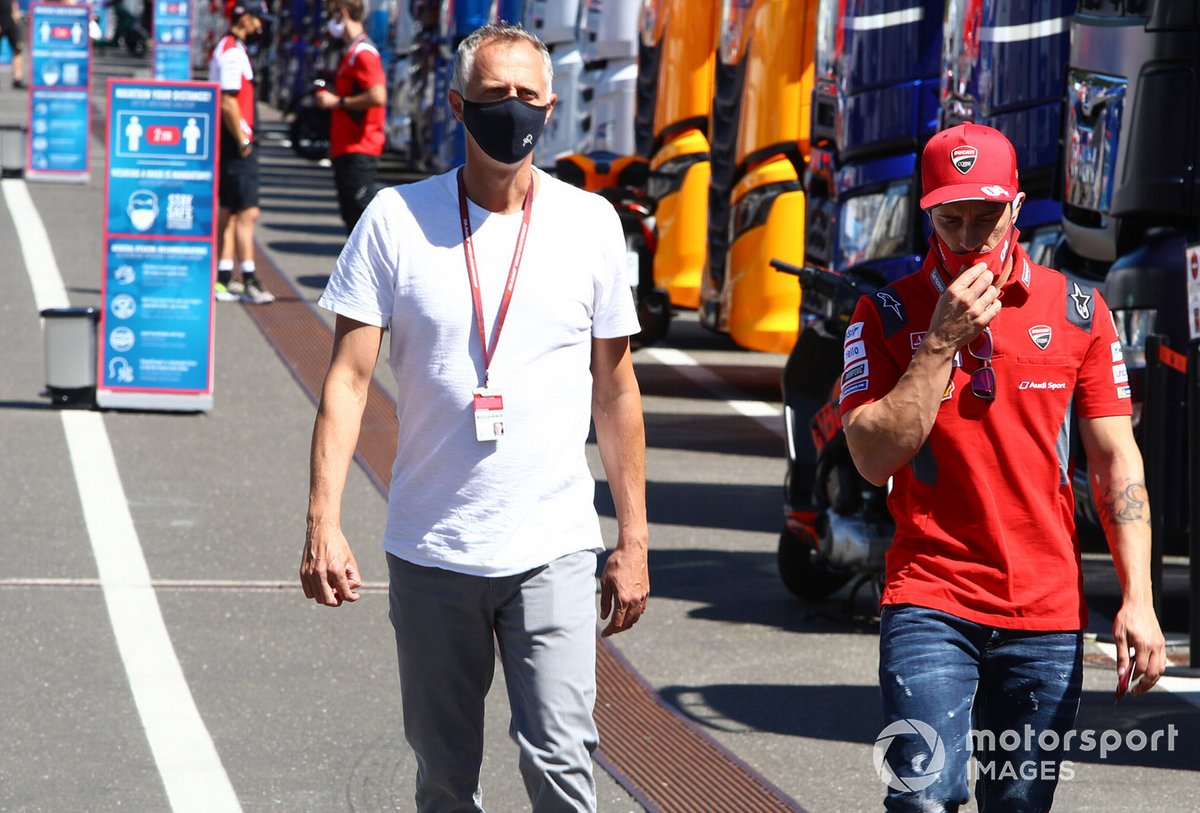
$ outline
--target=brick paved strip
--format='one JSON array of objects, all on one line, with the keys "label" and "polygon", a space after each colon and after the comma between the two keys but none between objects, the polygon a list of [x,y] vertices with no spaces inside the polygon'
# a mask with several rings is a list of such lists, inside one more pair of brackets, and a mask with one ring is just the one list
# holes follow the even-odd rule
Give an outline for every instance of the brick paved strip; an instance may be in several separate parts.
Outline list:
[{"label": "brick paved strip", "polygon": [[[597,700],[595,716],[602,740],[595,759],[650,813],[769,813],[773,811],[804,812],[798,804],[661,699],[611,643],[597,636]],[[257,275],[266,289],[277,296],[276,302],[266,306],[247,306],[246,310],[314,404],[318,402],[332,347],[332,332],[261,248],[256,246]],[[374,382],[370,389],[355,458],[385,498],[395,451],[397,429],[394,401]]]}]

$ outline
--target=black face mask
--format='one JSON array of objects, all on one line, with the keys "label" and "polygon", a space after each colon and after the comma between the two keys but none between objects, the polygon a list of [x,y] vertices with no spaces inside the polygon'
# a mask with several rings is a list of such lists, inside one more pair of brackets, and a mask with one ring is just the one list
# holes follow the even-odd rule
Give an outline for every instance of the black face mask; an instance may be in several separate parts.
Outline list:
[{"label": "black face mask", "polygon": [[486,155],[503,164],[517,164],[531,153],[543,130],[548,106],[535,106],[513,96],[496,102],[478,103],[464,99],[463,119],[465,127]]}]

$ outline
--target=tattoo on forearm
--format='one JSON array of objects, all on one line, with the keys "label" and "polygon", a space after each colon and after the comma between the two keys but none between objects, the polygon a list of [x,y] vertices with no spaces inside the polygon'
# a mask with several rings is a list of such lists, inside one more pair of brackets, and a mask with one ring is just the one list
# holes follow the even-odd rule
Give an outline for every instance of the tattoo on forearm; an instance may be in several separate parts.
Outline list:
[{"label": "tattoo on forearm", "polygon": [[1130,482],[1120,488],[1109,488],[1098,501],[1098,507],[1103,525],[1116,524],[1127,524],[1141,522],[1149,522],[1150,518],[1147,507],[1148,499],[1144,482]]}]

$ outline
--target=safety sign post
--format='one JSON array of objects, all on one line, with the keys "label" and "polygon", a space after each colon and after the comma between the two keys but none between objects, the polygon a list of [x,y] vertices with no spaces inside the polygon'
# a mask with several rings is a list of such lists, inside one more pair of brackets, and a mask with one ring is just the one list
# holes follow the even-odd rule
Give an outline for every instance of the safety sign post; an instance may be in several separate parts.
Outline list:
[{"label": "safety sign post", "polygon": [[212,409],[214,314],[213,310],[214,244],[216,225],[216,174],[219,126],[219,89],[216,84],[110,79],[108,83],[107,155],[104,224],[104,262],[96,402],[99,407],[180,411],[203,411]]},{"label": "safety sign post", "polygon": [[29,136],[27,146],[25,177],[31,179],[84,182],[89,178],[88,142],[90,109],[89,102],[91,75],[91,41],[89,36],[90,6],[34,3],[30,6],[29,27],[30,60],[29,77]]},{"label": "safety sign post", "polygon": [[191,30],[192,0],[145,0],[155,3],[153,42],[153,75],[157,80],[187,81],[191,79]]}]

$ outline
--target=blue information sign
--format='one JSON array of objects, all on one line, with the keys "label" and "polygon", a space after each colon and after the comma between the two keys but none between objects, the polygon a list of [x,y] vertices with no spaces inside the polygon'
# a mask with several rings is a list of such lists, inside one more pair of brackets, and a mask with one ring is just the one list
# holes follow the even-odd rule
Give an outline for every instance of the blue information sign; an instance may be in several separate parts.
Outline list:
[{"label": "blue information sign", "polygon": [[29,25],[30,58],[29,73],[30,94],[28,151],[26,165],[26,177],[86,182],[88,175],[88,138],[91,43],[88,31],[90,6],[33,3],[30,8]]},{"label": "blue information sign", "polygon": [[30,111],[28,168],[35,174],[40,172],[50,176],[58,175],[85,180],[88,172],[89,109],[89,92],[85,90],[56,90],[37,88],[30,91]]},{"label": "blue information sign", "polygon": [[154,28],[154,77],[158,79],[184,81],[191,80],[191,24],[192,0],[145,0],[155,3]]},{"label": "blue information sign", "polygon": [[195,411],[212,408],[213,279],[216,196],[215,164],[219,130],[219,89],[213,84],[109,80],[108,93],[107,197],[105,203],[105,272],[100,337],[97,404],[104,407]]}]

